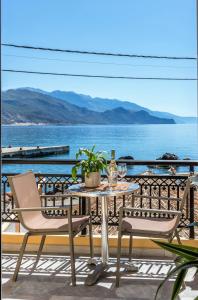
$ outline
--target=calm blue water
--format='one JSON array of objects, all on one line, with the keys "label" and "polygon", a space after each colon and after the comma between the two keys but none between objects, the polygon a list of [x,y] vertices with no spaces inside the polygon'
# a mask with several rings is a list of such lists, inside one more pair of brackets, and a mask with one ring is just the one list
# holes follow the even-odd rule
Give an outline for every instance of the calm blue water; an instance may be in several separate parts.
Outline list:
[{"label": "calm blue water", "polygon": [[[106,126],[100,125],[56,126],[2,126],[2,145],[6,146],[10,145],[15,146],[29,146],[70,145],[70,153],[65,155],[49,156],[55,159],[60,158],[75,158],[75,154],[79,147],[91,147],[95,144],[98,150],[110,151],[112,149],[116,149],[116,157],[128,155],[131,155],[138,160],[156,159],[164,153],[169,152],[177,154],[182,159],[188,157],[192,159],[198,159],[198,136],[196,124],[162,124],[158,125],[132,125]],[[40,166],[28,165],[22,166],[16,165],[3,167],[4,172],[20,172],[31,169],[36,172],[59,173],[69,172],[70,167],[64,166]],[[140,173],[148,167],[136,167],[130,169],[128,173]]]}]

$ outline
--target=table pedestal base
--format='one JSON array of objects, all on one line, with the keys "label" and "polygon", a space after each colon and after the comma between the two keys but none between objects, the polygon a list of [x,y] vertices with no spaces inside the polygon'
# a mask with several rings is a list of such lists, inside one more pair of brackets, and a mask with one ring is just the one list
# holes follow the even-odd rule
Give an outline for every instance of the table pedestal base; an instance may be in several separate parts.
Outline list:
[{"label": "table pedestal base", "polygon": [[129,263],[124,266],[127,272],[135,273],[138,272],[139,268],[131,263]]},{"label": "table pedestal base", "polygon": [[[109,266],[102,263],[98,264],[97,264],[93,273],[89,275],[88,276],[85,281],[85,285],[90,286],[91,286],[97,283],[99,279],[106,278],[104,277],[114,276],[116,275],[116,271],[107,271],[108,267],[110,268],[112,267],[116,267],[116,263],[115,265],[111,265]],[[126,273],[124,272],[130,273],[134,273],[138,272],[138,267],[137,267],[131,263],[129,264],[125,264],[121,266],[124,267],[125,271],[120,272],[122,273]]]},{"label": "table pedestal base", "polygon": [[103,277],[103,276],[105,272],[106,266],[102,263],[98,264],[97,264],[93,273],[89,275],[88,276],[85,281],[85,285],[90,286],[94,285],[99,279],[99,278]]}]

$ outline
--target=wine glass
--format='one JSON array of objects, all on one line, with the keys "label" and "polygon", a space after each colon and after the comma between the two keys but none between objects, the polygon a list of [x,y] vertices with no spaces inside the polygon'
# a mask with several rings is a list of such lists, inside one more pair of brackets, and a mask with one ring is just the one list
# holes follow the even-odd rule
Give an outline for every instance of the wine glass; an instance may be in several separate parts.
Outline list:
[{"label": "wine glass", "polygon": [[117,168],[118,172],[118,176],[122,179],[126,176],[127,172],[127,164],[125,163],[119,163]]},{"label": "wine glass", "polygon": [[196,187],[198,187],[198,174],[193,174],[193,175],[189,177],[192,184],[193,185]]}]

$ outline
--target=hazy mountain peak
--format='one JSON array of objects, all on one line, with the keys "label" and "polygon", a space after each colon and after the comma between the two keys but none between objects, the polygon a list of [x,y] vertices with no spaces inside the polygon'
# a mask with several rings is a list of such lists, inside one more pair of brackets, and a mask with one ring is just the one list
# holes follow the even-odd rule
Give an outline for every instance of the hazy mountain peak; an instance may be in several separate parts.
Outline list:
[{"label": "hazy mountain peak", "polygon": [[[88,101],[86,97],[82,97],[78,94],[75,94],[75,100],[72,93],[65,92],[66,96],[64,100],[57,97],[57,93],[60,96],[60,92],[45,93],[31,88],[21,88],[23,89],[9,90],[2,93],[3,107],[3,112],[2,119],[4,124],[28,123],[39,124],[52,124],[56,125],[65,124],[162,124],[174,124],[174,119],[160,118],[151,115],[143,110],[137,111],[129,110],[121,106],[112,107],[109,105],[110,109],[103,112],[91,110],[85,105]],[[82,104],[84,100],[84,106],[82,107],[77,105],[78,101]],[[88,100],[91,102],[94,100]],[[76,101],[71,101],[72,99]],[[66,100],[70,99],[70,101]]]},{"label": "hazy mountain peak", "polygon": [[51,101],[55,101],[60,100],[62,104],[59,103],[60,106],[65,104],[68,108],[70,104],[70,110],[75,109],[81,109],[81,112],[90,111],[93,113],[102,113],[107,111],[111,111],[116,109],[117,113],[120,112],[124,113],[124,111],[122,110],[136,112],[142,117],[145,116],[145,118],[149,116],[156,117],[163,120],[168,119],[171,121],[173,120],[177,123],[192,123],[196,122],[196,117],[181,117],[170,113],[157,111],[153,111],[149,109],[132,102],[115,99],[102,98],[98,97],[92,97],[88,95],[80,94],[72,91],[68,91],[56,90],[49,92],[40,89],[29,87],[25,87],[21,88],[9,90],[7,92],[16,94],[17,91],[22,93],[20,97],[25,96],[27,92],[31,93],[33,97],[37,93],[37,98],[41,95],[45,95],[49,96]]}]

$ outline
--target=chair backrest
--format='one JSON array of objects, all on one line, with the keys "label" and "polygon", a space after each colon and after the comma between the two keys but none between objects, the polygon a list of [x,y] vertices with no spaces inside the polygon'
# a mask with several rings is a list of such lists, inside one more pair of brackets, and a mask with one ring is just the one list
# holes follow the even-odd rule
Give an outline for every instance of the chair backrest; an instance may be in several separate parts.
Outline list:
[{"label": "chair backrest", "polygon": [[[41,204],[40,197],[33,172],[27,172],[27,173],[16,175],[8,178],[8,179],[13,196],[16,208],[26,208],[37,207],[41,207]],[[42,216],[42,213],[39,211],[31,211],[29,212],[19,212],[18,216],[20,221],[23,226],[29,230],[28,223],[28,219],[29,220],[37,216]]]},{"label": "chair backrest", "polygon": [[186,201],[187,201],[187,199],[190,189],[190,181],[188,178],[186,184],[184,191],[181,202],[180,201],[180,205],[179,210],[182,211],[183,211],[184,206]]},{"label": "chair backrest", "polygon": [[[179,207],[179,211],[181,211],[182,212],[184,208],[185,202],[186,204],[187,199],[190,189],[190,181],[188,178],[186,184],[183,195],[181,199]],[[174,228],[176,228],[178,225],[180,221],[181,216],[175,216],[175,220],[176,220]]]}]

